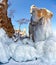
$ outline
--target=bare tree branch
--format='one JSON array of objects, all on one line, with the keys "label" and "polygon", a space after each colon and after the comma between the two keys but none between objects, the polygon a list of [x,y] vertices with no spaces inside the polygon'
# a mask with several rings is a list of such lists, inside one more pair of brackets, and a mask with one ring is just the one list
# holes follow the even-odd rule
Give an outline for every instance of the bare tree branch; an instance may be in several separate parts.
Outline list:
[{"label": "bare tree branch", "polygon": [[16,21],[19,23],[19,30],[22,24],[27,24],[31,21],[30,20],[23,18],[19,20]]}]

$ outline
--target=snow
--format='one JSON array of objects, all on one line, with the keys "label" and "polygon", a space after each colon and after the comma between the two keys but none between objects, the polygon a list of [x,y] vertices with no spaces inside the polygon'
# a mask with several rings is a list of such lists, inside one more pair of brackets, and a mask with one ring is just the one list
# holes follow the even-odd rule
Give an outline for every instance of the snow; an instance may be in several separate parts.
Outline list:
[{"label": "snow", "polygon": [[[51,23],[49,19],[48,22],[46,20],[47,24],[44,25],[43,22],[44,24],[44,19],[42,17],[41,21],[38,21],[42,24],[40,25],[41,24],[36,25],[33,29],[34,29],[34,38],[35,42],[42,41],[46,39],[51,36],[52,36],[53,33],[52,32]],[[48,30],[47,28],[48,26]]]},{"label": "snow", "polygon": [[52,37],[54,36],[50,37],[44,41],[40,41],[36,43],[35,44],[36,50],[37,48],[37,53],[38,57],[44,59],[42,60],[48,63],[51,62],[52,63],[56,62],[56,37]]},{"label": "snow", "polygon": [[43,48],[45,41],[40,41],[36,43],[35,42],[35,47],[37,51],[37,54],[38,58],[42,57],[43,55]]},{"label": "snow", "polygon": [[55,36],[56,38],[56,30],[53,31],[53,36]]},{"label": "snow", "polygon": [[22,40],[23,44],[26,45],[34,46],[34,42],[31,40],[27,38],[26,38]]},{"label": "snow", "polygon": [[8,37],[5,31],[1,28],[0,29],[0,41],[5,44],[10,45],[10,43],[13,43],[12,39]]},{"label": "snow", "polygon": [[28,45],[24,45],[20,46],[17,46],[17,48],[15,50],[13,57],[14,60],[19,62],[26,61],[35,60],[37,57],[36,49],[35,49],[32,47]]},{"label": "snow", "polygon": [[1,63],[5,63],[9,62],[10,55],[10,51],[8,46],[6,42],[8,42],[8,38],[4,30],[1,28],[0,31],[0,61]]},{"label": "snow", "polygon": [[12,57],[15,51],[16,47],[23,44],[22,41],[18,40],[17,42],[12,43],[9,45],[10,51],[10,56]]},{"label": "snow", "polygon": [[49,62],[56,62],[56,41],[55,41],[52,39],[47,39],[45,42],[43,49],[44,51],[44,55],[43,55],[45,59]]},{"label": "snow", "polygon": [[15,49],[18,45],[18,44],[13,43],[9,45],[10,51],[10,56],[12,57],[14,53]]},{"label": "snow", "polygon": [[[34,43],[33,41],[28,38],[26,38],[22,40],[19,39],[17,42],[14,42],[14,40],[9,38],[8,37],[5,31],[1,28],[0,31],[0,62],[5,64],[2,65],[56,65],[56,37],[52,36],[43,41],[39,41]],[[10,58],[10,62],[9,60]]]},{"label": "snow", "polygon": [[[15,61],[11,59],[9,63],[7,64],[3,64],[4,65],[56,65],[56,63],[46,63],[39,59],[34,61],[24,62],[15,62]],[[1,65],[2,65],[2,64],[1,64]]]},{"label": "snow", "polygon": [[0,61],[1,63],[5,63],[9,62],[10,56],[10,52],[9,54],[10,51],[8,46],[0,42]]},{"label": "snow", "polygon": [[[31,23],[30,26],[29,30],[34,31],[29,34],[33,34],[34,40],[35,42],[38,42],[38,41],[43,41],[43,40],[46,40],[48,37],[52,36],[53,32],[52,33],[51,20],[50,17],[48,17],[44,15],[42,12],[43,16],[40,16],[36,14],[39,14],[39,12],[37,11],[38,9],[41,10],[41,9],[37,8],[36,6],[32,5],[30,9],[30,13],[31,13],[31,22],[30,23]],[[46,9],[47,12],[47,15],[48,15],[48,13],[50,14],[50,13],[52,14],[49,10]],[[33,24],[32,26],[31,24]],[[47,29],[48,26],[48,29]],[[44,8],[43,9],[44,9]],[[45,12],[44,12],[45,13]],[[45,16],[45,17],[44,16]],[[34,24],[35,23],[35,24]],[[33,30],[32,30],[33,29]]]},{"label": "snow", "polygon": [[1,4],[3,0],[0,0],[0,2]]}]

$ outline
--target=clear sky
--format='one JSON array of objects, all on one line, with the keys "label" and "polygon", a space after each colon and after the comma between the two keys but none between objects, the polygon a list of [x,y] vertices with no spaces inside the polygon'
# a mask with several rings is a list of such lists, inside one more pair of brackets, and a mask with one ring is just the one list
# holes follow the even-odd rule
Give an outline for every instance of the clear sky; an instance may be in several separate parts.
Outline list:
[{"label": "clear sky", "polygon": [[[14,26],[15,29],[18,29],[19,27],[17,22],[16,21],[16,20],[24,18],[30,19],[30,15],[31,17],[30,12],[30,6],[34,4],[35,5],[38,7],[42,8],[46,8],[53,12],[53,15],[51,23],[52,21],[52,27],[55,32],[56,30],[56,0],[9,0],[7,1],[12,3],[13,4],[9,7],[11,8],[8,8],[8,10],[10,13],[10,10],[15,10],[14,15],[14,19],[12,16],[12,22]],[[26,27],[27,31],[28,29],[28,25],[24,25],[20,28]],[[8,12],[8,16],[9,14]]]}]

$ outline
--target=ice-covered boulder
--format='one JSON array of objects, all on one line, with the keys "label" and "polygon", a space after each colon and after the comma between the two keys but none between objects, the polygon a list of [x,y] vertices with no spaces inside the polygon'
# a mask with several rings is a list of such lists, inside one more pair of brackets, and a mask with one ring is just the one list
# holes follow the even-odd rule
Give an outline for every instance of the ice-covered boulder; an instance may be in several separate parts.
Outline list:
[{"label": "ice-covered boulder", "polygon": [[28,38],[26,38],[22,40],[23,44],[26,45],[34,46],[34,42],[30,39]]},{"label": "ice-covered boulder", "polygon": [[37,56],[40,58],[43,56],[44,52],[43,48],[45,41],[40,41],[36,43],[35,42],[35,47],[37,51]]},{"label": "ice-covered boulder", "polygon": [[19,41],[12,43],[9,45],[10,51],[10,56],[12,57],[14,53],[17,46],[22,45],[23,45],[22,41],[21,40],[17,40]]},{"label": "ice-covered boulder", "polygon": [[13,42],[12,39],[9,38],[3,28],[0,28],[0,61],[1,63],[5,63],[9,62],[10,56],[10,52],[9,45]]},{"label": "ice-covered boulder", "polygon": [[0,43],[0,62],[3,63],[8,63],[10,58],[10,52],[9,47],[5,44],[1,42]]},{"label": "ice-covered boulder", "polygon": [[34,47],[27,45],[20,45],[22,46],[17,46],[15,50],[14,55],[12,57],[15,61],[20,62],[26,61],[35,60],[37,57],[36,49]]},{"label": "ice-covered boulder", "polygon": [[37,42],[38,41],[42,41],[46,39],[51,36],[52,36],[52,30],[51,23],[51,19],[53,15],[52,12],[44,8],[38,8],[35,6],[31,6],[30,10],[31,16],[31,21],[29,25],[29,33],[30,39],[32,36],[33,41]]},{"label": "ice-covered boulder", "polygon": [[3,28],[0,28],[0,41],[5,44],[9,45],[14,42],[13,41],[13,40],[7,36],[7,35]]},{"label": "ice-covered boulder", "polygon": [[18,45],[19,44],[13,43],[9,45],[10,51],[10,56],[12,57],[15,51],[15,50]]},{"label": "ice-covered boulder", "polygon": [[52,62],[56,62],[56,42],[54,37],[50,38],[45,41],[45,43],[43,47],[43,52],[44,50],[43,54],[44,53],[43,57],[47,60],[45,61]]},{"label": "ice-covered boulder", "polygon": [[50,37],[44,41],[40,41],[36,43],[35,42],[35,47],[37,51],[37,54],[38,58],[41,58],[43,62],[50,63],[55,63],[56,61],[56,39],[53,35],[52,37]]}]

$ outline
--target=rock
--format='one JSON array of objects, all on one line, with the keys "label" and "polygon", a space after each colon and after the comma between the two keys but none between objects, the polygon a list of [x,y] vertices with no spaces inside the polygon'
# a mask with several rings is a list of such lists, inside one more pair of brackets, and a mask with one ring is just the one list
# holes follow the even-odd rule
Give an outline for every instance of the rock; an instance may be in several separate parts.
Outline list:
[{"label": "rock", "polygon": [[[41,41],[45,40],[46,39],[51,36],[52,36],[52,30],[51,23],[51,19],[53,15],[52,12],[44,8],[41,9],[36,7],[37,6],[31,6],[30,10],[31,16],[31,21],[29,25],[29,33],[30,39],[31,37],[34,42]],[[47,27],[48,27],[48,28],[47,29]]]},{"label": "rock", "polygon": [[[6,32],[9,37],[12,37],[14,33],[14,29],[12,23],[11,24],[11,20],[12,19],[8,18],[7,13],[8,4],[7,6],[7,0],[3,0],[0,4],[1,8],[0,6],[0,28],[3,28]],[[4,3],[5,3],[5,4],[4,5]]]}]

